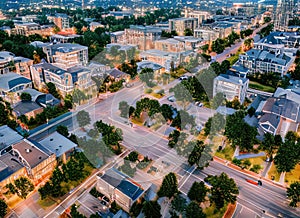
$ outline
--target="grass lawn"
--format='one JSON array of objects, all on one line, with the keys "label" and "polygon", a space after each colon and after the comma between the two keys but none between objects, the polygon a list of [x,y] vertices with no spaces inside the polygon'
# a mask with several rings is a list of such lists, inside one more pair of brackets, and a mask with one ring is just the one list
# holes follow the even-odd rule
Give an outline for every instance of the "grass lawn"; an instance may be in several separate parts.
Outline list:
[{"label": "grass lawn", "polygon": [[279,181],[280,177],[280,173],[277,172],[276,167],[274,163],[272,163],[272,165],[268,173],[268,177],[270,180],[273,175],[275,178],[274,182],[275,181]]},{"label": "grass lawn", "polygon": [[223,217],[223,216],[225,213],[227,209],[227,205],[226,204],[223,208],[219,209],[216,208],[215,204],[212,204],[211,206],[204,209],[203,208],[203,212],[208,216],[205,217],[210,218],[219,218]]},{"label": "grass lawn", "polygon": [[43,209],[47,209],[46,208],[51,206],[55,204],[56,202],[54,200],[47,198],[42,200],[40,199],[39,198],[38,203]]},{"label": "grass lawn", "polygon": [[228,58],[227,59],[230,63],[231,66],[238,61],[239,57],[239,54],[236,54]]},{"label": "grass lawn", "polygon": [[295,168],[295,169],[288,173],[286,173],[285,178],[286,181],[287,179],[287,182],[289,185],[294,182],[296,181],[300,181],[300,164],[298,164]]},{"label": "grass lawn", "polygon": [[222,151],[218,151],[215,153],[215,157],[216,155],[217,157],[231,161],[232,161],[233,153],[234,155],[234,150],[230,145],[226,145],[226,146]]},{"label": "grass lawn", "polygon": [[255,158],[251,158],[247,159],[251,162],[251,166],[248,168],[250,169],[255,165],[260,165],[261,167],[261,169],[257,172],[260,172],[264,169],[265,157],[257,157]]},{"label": "grass lawn", "polygon": [[162,95],[163,94],[159,94],[154,92],[153,92],[149,94],[155,98],[159,99],[165,96],[164,94]]},{"label": "grass lawn", "polygon": [[250,81],[249,85],[249,89],[250,88],[258,90],[267,92],[271,92],[271,93],[275,92],[275,89],[272,87],[260,84],[260,83],[252,81]]}]

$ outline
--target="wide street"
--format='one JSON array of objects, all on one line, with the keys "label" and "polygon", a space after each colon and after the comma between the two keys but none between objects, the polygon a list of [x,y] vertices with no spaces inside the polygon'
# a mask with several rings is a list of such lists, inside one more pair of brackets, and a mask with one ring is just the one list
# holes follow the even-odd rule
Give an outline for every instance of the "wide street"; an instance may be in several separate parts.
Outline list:
[{"label": "wide street", "polygon": [[[104,100],[86,108],[89,111],[93,121],[100,120],[113,124],[117,127],[122,128],[124,139],[123,145],[130,150],[133,149],[144,155],[149,157],[155,161],[155,165],[160,171],[152,178],[155,180],[161,178],[169,172],[172,171],[178,174],[180,179],[179,184],[180,189],[183,193],[187,193],[193,182],[202,180],[208,175],[215,175],[224,172],[235,180],[239,187],[240,193],[238,199],[238,206],[234,217],[242,217],[244,213],[266,217],[277,217],[281,215],[283,217],[300,217],[300,212],[288,207],[288,203],[285,189],[274,185],[271,183],[264,182],[262,187],[256,186],[245,181],[246,178],[252,178],[239,171],[232,169],[227,166],[215,161],[211,162],[209,166],[203,170],[197,170],[193,167],[188,166],[185,159],[177,155],[176,151],[167,146],[168,140],[161,135],[151,131],[145,127],[136,126],[132,127],[126,123],[126,119],[122,118],[118,115],[118,105],[119,101],[124,100],[130,103],[133,102],[143,94],[141,85],[138,84],[131,88],[126,88]],[[77,191],[69,195],[68,200],[54,210],[49,217],[55,217],[62,212],[84,192],[84,190],[91,186],[96,181],[90,178],[90,182],[87,183]],[[140,176],[136,181],[142,183],[151,181],[151,177],[144,178]],[[70,120],[69,124],[70,130],[77,130],[76,122]],[[168,167],[163,166],[168,162]]]}]

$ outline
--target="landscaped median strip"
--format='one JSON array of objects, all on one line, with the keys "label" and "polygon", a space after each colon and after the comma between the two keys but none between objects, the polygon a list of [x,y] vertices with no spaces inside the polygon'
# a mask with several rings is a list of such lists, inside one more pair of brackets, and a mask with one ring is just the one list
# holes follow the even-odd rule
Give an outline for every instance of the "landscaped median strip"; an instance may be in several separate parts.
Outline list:
[{"label": "landscaped median strip", "polygon": [[223,216],[223,218],[231,218],[233,215],[236,209],[237,203],[233,204],[229,204],[225,213]]}]

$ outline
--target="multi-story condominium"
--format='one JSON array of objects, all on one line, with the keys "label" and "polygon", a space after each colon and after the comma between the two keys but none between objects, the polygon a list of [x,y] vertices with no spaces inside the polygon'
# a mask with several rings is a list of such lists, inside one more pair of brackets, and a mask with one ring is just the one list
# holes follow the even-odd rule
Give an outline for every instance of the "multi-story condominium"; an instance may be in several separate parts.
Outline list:
[{"label": "multi-story condominium", "polygon": [[140,57],[143,61],[147,61],[152,62],[158,64],[162,66],[166,69],[167,72],[169,72],[172,66],[175,67],[179,66],[180,62],[180,53],[169,52],[158,50],[150,50],[140,53]]},{"label": "multi-story condominium", "polygon": [[117,43],[126,45],[129,44],[133,45],[137,45],[138,49],[145,51],[146,50],[153,49],[154,47],[154,42],[159,39],[161,38],[161,36],[162,30],[159,28],[151,26],[139,26],[131,25],[129,29],[125,29],[125,31],[116,32],[111,34],[111,42],[113,43]]},{"label": "multi-story condominium", "polygon": [[14,53],[3,51],[1,52],[0,53],[0,74],[5,74],[10,72],[14,72],[29,79],[31,79],[30,72],[30,67],[33,63],[33,60],[27,58],[21,57],[15,57]]},{"label": "multi-story condominium", "polygon": [[11,149],[11,145],[16,144],[14,143],[20,142],[23,138],[22,136],[12,129],[6,125],[2,125],[4,126],[0,126],[0,156],[1,156],[6,153],[10,151]]},{"label": "multi-story condominium", "polygon": [[109,197],[112,201],[116,201],[117,204],[121,206],[124,211],[129,212],[132,205],[144,195],[145,191],[142,186],[135,182],[130,178],[124,174],[120,172],[114,168],[111,168],[104,173],[97,176],[97,183],[96,187],[98,191]]},{"label": "multi-story condominium", "polygon": [[82,36],[75,34],[71,34],[67,33],[65,34],[61,33],[59,34],[54,34],[50,36],[50,42],[55,43],[55,44],[58,43],[73,43],[75,39],[80,37]]},{"label": "multi-story condominium", "polygon": [[198,27],[202,25],[204,21],[205,21],[211,18],[212,17],[210,12],[206,11],[199,11],[193,10],[189,11],[186,7],[185,12],[185,18],[196,18],[197,20],[197,25]]},{"label": "multi-story condominium", "polygon": [[108,16],[112,16],[116,18],[117,20],[120,19],[129,18],[133,16],[133,12],[131,11],[110,11],[109,14],[105,15]]},{"label": "multi-story condominium", "polygon": [[217,93],[222,93],[227,100],[231,101],[237,98],[242,105],[244,101],[246,96],[246,92],[248,88],[249,83],[249,79],[245,78],[242,78],[225,74],[221,74],[214,79],[213,90],[213,96],[216,96]]},{"label": "multi-story condominium", "polygon": [[259,73],[273,72],[278,73],[282,76],[284,76],[289,69],[293,62],[294,58],[294,57],[289,56],[283,52],[282,53],[282,49],[276,49],[276,51],[277,52],[258,49],[252,49],[240,55],[238,60],[237,65],[247,68],[248,68],[250,73],[261,72]]},{"label": "multi-story condominium", "polygon": [[56,158],[55,153],[50,152],[49,150],[45,148],[38,143],[25,139],[13,145],[12,144],[12,149],[10,152],[18,161],[20,163],[25,167],[28,177],[37,182],[41,182],[45,177],[50,176],[56,165]]},{"label": "multi-story condominium", "polygon": [[65,43],[60,43],[58,44],[50,45],[46,47],[43,48],[44,53],[47,55],[47,61],[50,63],[54,63],[59,64],[64,68],[69,68],[77,65],[81,65],[86,66],[88,62],[88,47],[77,44]]},{"label": "multi-story condominium", "polygon": [[169,31],[175,31],[177,32],[179,36],[183,36],[186,29],[190,29],[193,33],[196,28],[197,28],[198,24],[198,20],[195,18],[177,18],[173,19],[169,19]]},{"label": "multi-story condominium", "polygon": [[91,31],[95,31],[95,29],[100,28],[104,28],[106,27],[102,24],[98,22],[92,22],[90,23],[89,24],[89,28]]},{"label": "multi-story condominium", "polygon": [[284,47],[286,52],[287,47],[288,48],[299,48],[300,44],[300,36],[299,32],[272,32],[270,34],[254,44],[254,48],[258,48],[262,49],[263,47],[267,47],[285,45],[280,47],[278,48],[282,48]]},{"label": "multi-story condominium", "polygon": [[218,38],[224,38],[231,34],[236,28],[235,27],[236,24],[225,22],[214,22],[216,23],[201,26],[201,27],[194,30],[194,36],[203,40],[203,41],[210,42],[215,40]]},{"label": "multi-story condominium", "polygon": [[16,73],[25,77],[31,80],[30,67],[31,66],[33,65],[33,60],[27,58],[21,57],[15,57],[13,62],[15,67],[15,71]]},{"label": "multi-story condominium", "polygon": [[155,41],[155,49],[168,52],[180,52],[193,50],[200,46],[200,45],[202,41],[201,39],[192,37],[193,36],[176,36],[173,38]]},{"label": "multi-story condominium", "polygon": [[67,94],[71,94],[75,88],[76,89],[85,90],[89,88],[94,84],[91,78],[91,71],[89,68],[81,66],[76,66],[66,69],[66,70],[58,67],[52,64],[44,63],[32,65],[31,70],[33,82],[35,86],[41,88],[46,83],[50,82],[54,83],[56,87],[64,97]]},{"label": "multi-story condominium", "polygon": [[60,13],[58,13],[53,16],[49,16],[48,19],[49,20],[53,22],[60,30],[62,30],[70,28],[70,20],[68,16],[68,15]]},{"label": "multi-story condominium", "polygon": [[294,0],[278,0],[277,3],[276,11],[274,19],[274,26],[275,30],[281,31],[285,31],[288,29],[288,25],[289,21],[293,18],[294,6]]},{"label": "multi-story condominium", "polygon": [[0,54],[0,74],[5,74],[9,72],[10,72],[10,68],[13,66],[13,62],[15,55],[13,53],[5,51],[1,51]]},{"label": "multi-story condominium", "polygon": [[18,22],[14,22],[15,28],[12,29],[12,33],[21,35],[30,36],[28,35],[38,34],[44,36],[49,36],[53,34],[53,29],[54,25],[40,25],[36,23],[32,22],[24,22],[16,21]]},{"label": "multi-story condominium", "polygon": [[18,93],[23,91],[23,90],[27,88],[31,88],[32,84],[32,81],[28,79],[23,76],[19,75],[15,73],[8,73],[6,74],[0,75],[0,97],[5,98],[3,99],[7,100],[12,103],[18,100],[17,95],[18,97]]}]

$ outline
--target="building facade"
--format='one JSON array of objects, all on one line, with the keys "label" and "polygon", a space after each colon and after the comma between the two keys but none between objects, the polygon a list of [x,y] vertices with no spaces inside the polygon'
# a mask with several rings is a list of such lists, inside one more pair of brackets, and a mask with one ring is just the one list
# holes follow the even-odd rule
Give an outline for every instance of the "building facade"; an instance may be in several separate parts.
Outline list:
[{"label": "building facade", "polygon": [[196,29],[198,24],[198,20],[195,18],[177,18],[173,19],[169,19],[169,31],[175,31],[177,32],[179,36],[183,36],[186,29],[190,29],[193,33],[195,29]]},{"label": "building facade", "polygon": [[215,97],[217,93],[222,93],[227,100],[231,101],[235,99],[239,100],[239,101],[242,105],[246,97],[246,92],[248,88],[249,84],[249,79],[245,78],[242,78],[234,76],[223,74],[221,74],[214,79],[213,88],[213,96]]}]

